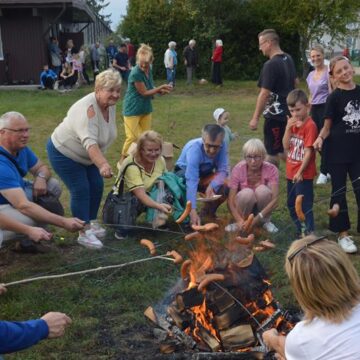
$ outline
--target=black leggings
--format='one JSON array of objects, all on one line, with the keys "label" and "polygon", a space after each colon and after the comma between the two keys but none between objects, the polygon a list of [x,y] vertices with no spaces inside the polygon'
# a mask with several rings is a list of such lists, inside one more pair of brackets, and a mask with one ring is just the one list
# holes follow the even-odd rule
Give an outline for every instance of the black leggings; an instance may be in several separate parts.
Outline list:
[{"label": "black leggings", "polygon": [[350,230],[350,224],[346,196],[346,183],[348,173],[351,180],[357,204],[357,232],[360,232],[360,210],[359,212],[360,204],[360,162],[356,162],[354,163],[328,164],[331,177],[332,188],[332,192],[330,204],[330,208],[334,203],[338,203],[340,207],[340,214],[334,218],[330,218],[329,229],[334,232],[340,232]]}]

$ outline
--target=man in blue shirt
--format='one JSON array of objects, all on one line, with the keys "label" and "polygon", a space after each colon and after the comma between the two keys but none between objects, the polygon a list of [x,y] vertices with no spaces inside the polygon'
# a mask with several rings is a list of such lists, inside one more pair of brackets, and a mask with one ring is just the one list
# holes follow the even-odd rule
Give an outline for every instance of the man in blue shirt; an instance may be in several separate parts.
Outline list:
[{"label": "man in blue shirt", "polygon": [[130,72],[130,66],[129,59],[128,57],[126,44],[121,44],[119,48],[119,51],[115,56],[112,63],[113,67],[119,71],[123,80],[127,83],[129,74]]},{"label": "man in blue shirt", "polygon": [[[25,224],[32,226],[37,223],[52,224],[63,228],[70,231],[74,231],[81,230],[84,225],[83,221],[75,218],[66,218],[50,212],[33,202],[36,197],[50,192],[55,196],[59,197],[61,192],[60,184],[56,179],[52,178],[48,166],[38,159],[32,151],[27,145],[29,138],[30,128],[28,123],[24,116],[17,112],[10,112],[3,114],[0,118],[0,213],[4,214],[13,219]],[[16,236],[16,233],[5,231],[0,229],[0,240],[7,240]],[[28,172],[34,176],[34,181],[30,182],[24,179]]]},{"label": "man in blue shirt", "polygon": [[190,215],[190,220],[192,224],[199,225],[201,221],[196,209],[196,199],[198,191],[203,192],[206,198],[211,199],[215,194],[223,195],[219,199],[206,203],[202,211],[201,215],[214,217],[216,210],[220,204],[226,200],[227,192],[227,187],[224,183],[227,177],[228,161],[226,144],[224,142],[224,129],[220,126],[216,124],[209,124],[204,126],[202,133],[202,137],[191,140],[185,145],[178,160],[176,161],[175,171],[178,176],[183,176],[186,181],[186,196],[188,201],[191,201],[192,207]]}]

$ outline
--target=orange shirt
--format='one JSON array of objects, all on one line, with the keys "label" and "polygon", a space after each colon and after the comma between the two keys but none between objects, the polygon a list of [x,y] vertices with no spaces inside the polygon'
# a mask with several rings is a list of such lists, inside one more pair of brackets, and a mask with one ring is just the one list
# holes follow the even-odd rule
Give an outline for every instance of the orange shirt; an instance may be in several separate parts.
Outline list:
[{"label": "orange shirt", "polygon": [[[291,130],[290,141],[289,148],[286,161],[286,178],[292,180],[294,176],[297,172],[301,166],[305,153],[305,148],[312,147],[314,142],[317,137],[318,133],[316,125],[310,116],[304,122],[301,127],[293,126]],[[313,151],[310,161],[303,173],[303,179],[310,180],[314,178],[316,174],[315,151]]]}]

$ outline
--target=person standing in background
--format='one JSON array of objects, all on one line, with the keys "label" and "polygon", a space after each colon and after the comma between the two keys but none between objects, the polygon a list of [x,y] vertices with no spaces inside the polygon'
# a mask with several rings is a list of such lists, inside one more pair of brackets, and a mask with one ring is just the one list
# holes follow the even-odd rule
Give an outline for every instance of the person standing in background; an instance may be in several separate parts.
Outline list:
[{"label": "person standing in background", "polygon": [[115,55],[115,57],[112,62],[112,64],[113,68],[119,71],[123,80],[127,83],[129,74],[129,70],[130,66],[127,52],[127,48],[126,44],[121,44],[119,48],[119,52]]},{"label": "person standing in background", "polygon": [[[317,45],[310,50],[310,57],[315,70],[310,72],[306,79],[311,98],[310,100],[311,106],[311,116],[317,126],[317,127],[319,133],[324,124],[324,117],[326,100],[331,91],[331,86],[328,67],[324,63],[324,50],[321,46]],[[326,161],[326,142],[323,143],[321,154],[320,173],[316,183],[318,185],[326,184],[329,176]]]},{"label": "person standing in background", "polygon": [[222,40],[218,39],[219,40],[216,40],[215,46],[212,57],[211,59],[213,63],[212,82],[216,85],[222,86],[223,82],[222,83],[221,68],[223,52],[223,44]]},{"label": "person standing in background", "polygon": [[184,63],[186,67],[187,75],[187,85],[191,85],[192,84],[192,80],[195,75],[195,71],[197,66],[198,66],[198,53],[196,47],[196,41],[193,39],[189,41],[189,45],[185,47],[184,51],[183,52],[184,59]]},{"label": "person standing in background", "polygon": [[99,51],[100,43],[97,41],[91,48],[90,57],[91,55],[91,62],[94,75],[94,82],[96,78],[96,77],[100,70],[99,71],[100,65],[100,55]]},{"label": "person standing in background", "polygon": [[131,43],[129,38],[128,37],[125,41],[125,43],[127,47],[127,52],[129,60],[131,67],[135,66],[135,48],[133,44]]},{"label": "person standing in background", "polygon": [[113,39],[111,39],[110,38],[108,47],[106,48],[106,52],[108,60],[108,64],[110,68],[111,67],[114,59],[116,55],[118,52],[118,50],[115,44],[114,43]]},{"label": "person standing in background", "polygon": [[62,53],[60,49],[58,43],[59,45],[58,39],[55,37],[51,37],[48,49],[49,49],[49,53],[52,67],[57,76],[58,77],[62,69],[62,62],[61,55]]},{"label": "person standing in background", "polygon": [[175,50],[176,46],[176,42],[172,41],[170,41],[168,45],[168,49],[166,51],[164,55],[164,63],[166,70],[167,81],[169,85],[170,84],[175,85],[176,72],[177,58],[177,54]]}]

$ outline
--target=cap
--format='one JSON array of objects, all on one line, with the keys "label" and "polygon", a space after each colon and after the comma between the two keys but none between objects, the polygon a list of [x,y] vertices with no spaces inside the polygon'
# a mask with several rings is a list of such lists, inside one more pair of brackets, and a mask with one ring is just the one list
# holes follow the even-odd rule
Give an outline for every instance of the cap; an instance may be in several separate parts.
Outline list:
[{"label": "cap", "polygon": [[220,117],[225,111],[225,109],[223,108],[217,108],[213,113],[213,115],[214,119],[217,123]]}]

